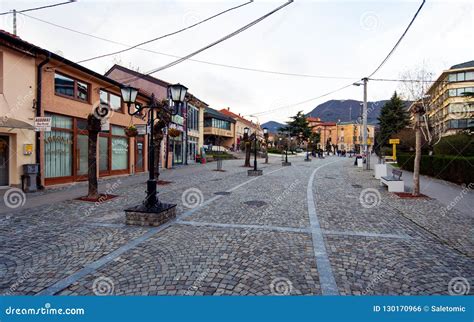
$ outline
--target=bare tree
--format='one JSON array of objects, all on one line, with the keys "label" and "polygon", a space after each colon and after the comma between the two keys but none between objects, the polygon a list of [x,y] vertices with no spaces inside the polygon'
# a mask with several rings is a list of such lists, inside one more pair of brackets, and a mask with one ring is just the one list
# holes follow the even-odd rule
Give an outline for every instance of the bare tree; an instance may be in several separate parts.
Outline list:
[{"label": "bare tree", "polygon": [[97,161],[97,146],[98,134],[101,129],[101,120],[93,114],[90,114],[87,119],[88,123],[87,127],[88,133],[88,193],[87,198],[94,199],[98,199],[100,196],[98,192],[97,166],[96,159]]},{"label": "bare tree", "polygon": [[415,132],[415,155],[413,175],[413,190],[412,194],[417,197],[420,193],[420,183],[419,179],[421,156],[421,138],[422,132],[429,144],[432,144],[432,137],[426,113],[429,109],[429,97],[426,96],[427,91],[432,84],[431,80],[434,73],[428,72],[424,62],[421,66],[415,67],[414,69],[403,72],[400,77],[402,81],[400,85],[402,93],[405,97],[407,99],[414,102],[411,112],[413,113],[415,121],[413,125]]}]

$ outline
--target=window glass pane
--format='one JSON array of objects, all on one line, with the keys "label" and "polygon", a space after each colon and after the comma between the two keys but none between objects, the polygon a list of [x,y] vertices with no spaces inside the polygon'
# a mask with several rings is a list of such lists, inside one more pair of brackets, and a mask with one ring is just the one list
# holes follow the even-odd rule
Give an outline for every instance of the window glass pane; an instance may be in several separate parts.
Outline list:
[{"label": "window glass pane", "polygon": [[456,80],[456,74],[449,74],[448,79],[449,82],[455,82]]},{"label": "window glass pane", "polygon": [[109,170],[108,165],[108,137],[99,137],[99,170],[102,171],[107,171]]},{"label": "window glass pane", "polygon": [[457,91],[457,96],[463,96],[465,89],[466,88],[458,88]]},{"label": "window glass pane", "polygon": [[112,140],[112,170],[124,170],[128,168],[128,139],[126,138],[119,138],[113,137]]},{"label": "window glass pane", "polygon": [[109,94],[110,98],[110,105],[111,109],[116,110],[120,110],[121,108],[121,100],[120,96],[114,95],[116,94]]},{"label": "window glass pane", "polygon": [[459,73],[457,73],[457,81],[463,81],[465,80],[464,76],[465,76],[463,72]]},{"label": "window glass pane", "polygon": [[87,120],[81,119],[77,119],[76,123],[79,130],[87,130]]},{"label": "window glass pane", "polygon": [[46,116],[52,117],[52,127],[68,129],[72,129],[73,124],[72,121],[73,121],[71,117],[69,117],[58,115],[46,114]]},{"label": "window glass pane", "polygon": [[456,96],[456,89],[450,89],[449,92],[449,96],[451,97]]},{"label": "window glass pane", "polygon": [[458,120],[458,124],[459,128],[466,128],[467,126],[467,119],[460,119],[462,120]]},{"label": "window glass pane", "polygon": [[466,80],[474,80],[474,72],[466,72],[465,79]]},{"label": "window glass pane", "polygon": [[78,85],[77,92],[77,98],[81,100],[87,101],[88,99],[88,84],[81,82],[77,81],[77,87]]},{"label": "window glass pane", "polygon": [[125,136],[124,128],[122,127],[117,126],[113,126],[112,125],[111,130],[112,135],[118,135]]},{"label": "window glass pane", "polygon": [[45,178],[51,178],[68,176],[72,176],[72,147],[73,141],[71,132],[52,131],[50,132],[44,132],[44,146],[45,168]]},{"label": "window glass pane", "polygon": [[74,80],[65,76],[59,74],[55,74],[55,91],[56,93],[69,96],[74,97]]},{"label": "window glass pane", "polygon": [[108,93],[102,90],[100,90],[100,102],[101,104],[105,104],[108,105]]},{"label": "window glass pane", "polygon": [[76,149],[77,157],[77,174],[80,175],[84,175],[88,174],[88,136],[86,135],[78,135],[77,138],[77,151]]}]

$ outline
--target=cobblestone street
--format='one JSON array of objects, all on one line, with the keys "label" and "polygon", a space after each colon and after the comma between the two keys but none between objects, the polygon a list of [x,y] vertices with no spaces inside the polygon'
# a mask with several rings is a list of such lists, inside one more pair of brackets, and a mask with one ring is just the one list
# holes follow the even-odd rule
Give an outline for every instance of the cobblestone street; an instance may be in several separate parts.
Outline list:
[{"label": "cobblestone street", "polygon": [[[104,181],[101,186],[120,197],[98,204],[75,200],[56,201],[53,196],[60,191],[48,191],[39,196],[26,195],[26,206],[0,212],[0,292],[5,294],[82,295],[342,295],[414,295],[451,294],[464,285],[474,293],[474,263],[473,216],[452,209],[448,210],[435,199],[402,199],[386,191],[373,176],[373,171],[365,171],[353,166],[354,159],[331,157],[304,162],[303,156],[291,157],[292,166],[282,167],[280,158],[271,157],[268,165],[258,163],[265,175],[249,178],[241,160],[224,161],[224,172],[213,171],[216,163],[188,166],[165,172],[159,177],[172,183],[158,186],[160,201],[178,204],[177,219],[159,227],[150,228],[125,225],[124,208],[143,201],[146,178],[130,180],[124,177]],[[43,203],[28,204],[30,199],[41,198]]]}]

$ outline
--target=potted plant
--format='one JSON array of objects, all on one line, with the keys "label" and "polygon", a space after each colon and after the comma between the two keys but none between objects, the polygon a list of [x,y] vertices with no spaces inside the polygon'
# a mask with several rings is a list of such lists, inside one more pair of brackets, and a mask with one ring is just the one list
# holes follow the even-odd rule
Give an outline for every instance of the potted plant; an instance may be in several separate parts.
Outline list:
[{"label": "potted plant", "polygon": [[176,129],[172,128],[171,127],[168,131],[168,135],[171,137],[178,137],[180,135],[180,131]]},{"label": "potted plant", "polygon": [[125,128],[125,134],[129,137],[136,137],[138,135],[138,131],[136,127],[133,125],[131,125]]}]

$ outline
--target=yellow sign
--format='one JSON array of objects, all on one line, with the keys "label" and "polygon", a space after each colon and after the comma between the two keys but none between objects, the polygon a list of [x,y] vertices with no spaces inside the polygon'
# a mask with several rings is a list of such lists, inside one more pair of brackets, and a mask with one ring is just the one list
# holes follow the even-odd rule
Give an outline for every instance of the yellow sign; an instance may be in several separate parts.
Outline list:
[{"label": "yellow sign", "polygon": [[396,158],[396,145],[399,144],[400,144],[400,139],[389,139],[389,144],[392,144],[392,158],[395,162]]},{"label": "yellow sign", "polygon": [[367,143],[368,145],[372,145],[372,138],[367,138]]},{"label": "yellow sign", "polygon": [[33,151],[33,144],[24,144],[23,147],[23,154],[26,155],[31,155]]}]

